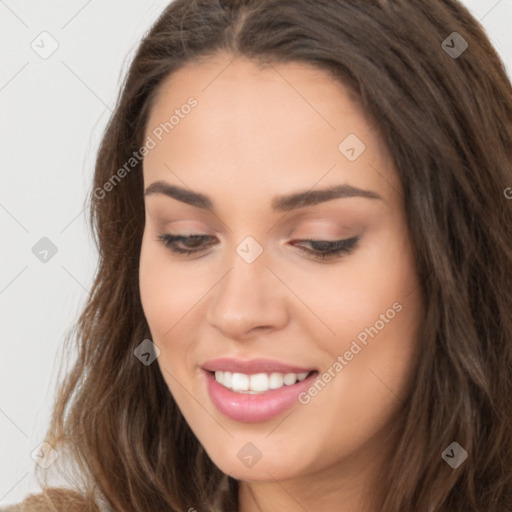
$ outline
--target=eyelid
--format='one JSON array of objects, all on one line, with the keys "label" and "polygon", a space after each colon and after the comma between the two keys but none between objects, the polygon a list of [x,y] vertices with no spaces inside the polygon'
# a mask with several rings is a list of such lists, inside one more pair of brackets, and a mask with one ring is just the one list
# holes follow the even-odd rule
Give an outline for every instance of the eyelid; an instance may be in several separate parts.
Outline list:
[{"label": "eyelid", "polygon": [[182,236],[195,235],[212,235],[215,231],[211,229],[208,225],[203,222],[195,220],[190,219],[188,220],[174,220],[161,225],[162,232],[164,228],[170,231],[174,234]]},{"label": "eyelid", "polygon": [[313,246],[323,243],[331,248],[326,251],[311,249],[307,249],[297,244],[296,246],[302,251],[311,255],[314,259],[327,260],[341,259],[341,258],[350,254],[359,246],[360,236],[355,236],[350,238],[345,238],[334,240],[306,239],[300,239],[295,242],[302,243],[309,243]]},{"label": "eyelid", "polygon": [[[309,239],[297,239],[289,242],[301,251],[312,257],[308,258],[316,261],[335,260],[340,259],[354,251],[359,245],[360,236],[355,236],[350,238],[344,238],[335,240]],[[198,254],[198,259],[205,253],[206,249],[212,245],[211,243],[203,244],[197,247],[187,248],[180,248],[175,244],[195,240],[201,242],[201,240],[210,240],[216,236],[196,233],[187,235],[177,234],[162,233],[157,236],[157,240],[170,250],[173,254],[188,257],[192,254]],[[301,244],[309,243],[313,248],[309,249],[300,245]],[[320,246],[324,245],[325,250],[319,249],[314,249],[315,244]]]}]

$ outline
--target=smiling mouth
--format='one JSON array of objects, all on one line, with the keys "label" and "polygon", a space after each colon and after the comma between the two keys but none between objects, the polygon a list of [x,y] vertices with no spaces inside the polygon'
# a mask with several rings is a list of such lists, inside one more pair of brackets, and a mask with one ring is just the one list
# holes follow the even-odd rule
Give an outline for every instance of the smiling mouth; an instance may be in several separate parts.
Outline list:
[{"label": "smiling mouth", "polygon": [[244,394],[260,394],[286,387],[292,386],[304,380],[311,375],[318,372],[315,369],[308,372],[295,373],[291,372],[287,373],[274,372],[268,373],[263,372],[252,374],[224,371],[207,371],[214,377],[215,381],[224,387],[234,392]]}]

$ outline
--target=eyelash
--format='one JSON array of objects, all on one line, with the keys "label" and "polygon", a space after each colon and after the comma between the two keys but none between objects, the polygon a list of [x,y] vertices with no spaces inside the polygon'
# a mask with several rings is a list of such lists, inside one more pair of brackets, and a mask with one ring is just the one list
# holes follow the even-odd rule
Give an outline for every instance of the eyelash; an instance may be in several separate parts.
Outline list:
[{"label": "eyelash", "polygon": [[[323,260],[341,257],[350,253],[356,248],[359,241],[359,237],[352,237],[354,238],[333,241],[321,240],[300,240],[300,242],[306,242],[314,246],[315,244],[329,248],[326,250],[315,250],[307,249],[301,246],[297,246],[300,250]],[[213,236],[205,235],[191,235],[187,236],[181,235],[159,234],[156,240],[161,242],[166,247],[176,254],[187,256],[204,251],[204,247],[197,249],[183,249],[176,246],[177,242],[189,242],[193,240],[197,241],[214,238]]]}]

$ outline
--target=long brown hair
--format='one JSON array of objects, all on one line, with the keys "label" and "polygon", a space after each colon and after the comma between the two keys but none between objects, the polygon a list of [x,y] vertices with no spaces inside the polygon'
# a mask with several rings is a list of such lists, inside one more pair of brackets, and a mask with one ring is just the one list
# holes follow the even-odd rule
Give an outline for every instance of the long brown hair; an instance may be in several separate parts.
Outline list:
[{"label": "long brown hair", "polygon": [[[503,512],[512,509],[512,202],[504,191],[512,186],[512,88],[500,59],[475,19],[456,0],[177,0],[169,5],[142,41],[129,70],[97,156],[90,202],[90,221],[99,253],[99,265],[89,300],[68,343],[79,355],[61,385],[46,439],[69,465],[63,471],[83,497],[83,510],[95,510],[100,504],[121,511],[236,511],[238,483],[215,467],[183,418],[156,364],[145,366],[134,357],[134,349],[150,334],[139,297],[138,266],[144,222],[143,182],[141,161],[107,193],[105,185],[143,144],[148,114],[163,80],[185,63],[221,52],[249,58],[261,63],[304,62],[321,68],[357,93],[388,146],[402,182],[407,217],[425,299],[425,327],[420,340],[421,352],[396,448],[379,488],[381,512],[438,512],[472,511]],[[468,460],[453,470],[440,455],[454,441],[468,452]],[[59,491],[46,487],[46,504]],[[464,48],[462,39],[469,45],[459,56],[448,50]]]}]

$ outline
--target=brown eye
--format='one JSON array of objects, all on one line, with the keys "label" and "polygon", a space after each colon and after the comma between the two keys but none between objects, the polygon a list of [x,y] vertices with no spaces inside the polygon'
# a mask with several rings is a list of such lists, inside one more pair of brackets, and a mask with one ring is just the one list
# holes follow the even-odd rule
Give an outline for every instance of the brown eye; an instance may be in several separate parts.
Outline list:
[{"label": "brown eye", "polygon": [[[186,255],[203,251],[206,247],[205,246],[211,245],[211,242],[215,237],[208,235],[200,235],[196,234],[187,236],[183,235],[159,234],[157,240],[161,242],[174,253]],[[181,243],[185,248],[177,246]],[[210,243],[206,244],[204,242],[209,241]]]},{"label": "brown eye", "polygon": [[321,240],[300,240],[299,243],[306,243],[310,245],[311,249],[308,249],[300,245],[296,244],[300,250],[313,255],[322,259],[335,258],[348,254],[355,249],[359,240],[359,237],[352,237],[354,238],[333,241]]}]

